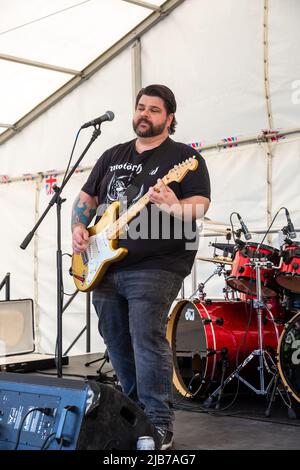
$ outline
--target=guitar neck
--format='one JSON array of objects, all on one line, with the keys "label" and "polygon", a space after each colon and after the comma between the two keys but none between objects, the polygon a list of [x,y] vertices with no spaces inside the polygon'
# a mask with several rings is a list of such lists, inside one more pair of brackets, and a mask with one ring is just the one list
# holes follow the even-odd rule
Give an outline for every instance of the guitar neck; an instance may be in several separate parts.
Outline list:
[{"label": "guitar neck", "polygon": [[[140,213],[144,207],[148,204],[150,200],[147,192],[144,196],[143,196],[124,213],[110,226],[107,232],[107,239],[114,239],[118,238],[122,233],[130,221]],[[170,182],[168,178],[165,177],[162,180],[166,186]],[[157,185],[153,186],[156,187]]]}]

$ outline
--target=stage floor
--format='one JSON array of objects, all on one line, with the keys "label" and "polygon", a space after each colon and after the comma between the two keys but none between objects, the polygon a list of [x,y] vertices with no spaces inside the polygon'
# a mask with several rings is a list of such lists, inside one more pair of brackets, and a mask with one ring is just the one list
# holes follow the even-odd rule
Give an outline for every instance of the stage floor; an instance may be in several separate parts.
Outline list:
[{"label": "stage floor", "polygon": [[[175,398],[174,450],[235,450],[239,449],[248,450],[291,450],[300,448],[300,403],[293,401],[296,416],[293,420],[288,413],[288,409],[279,396],[277,396],[269,417],[265,417],[266,398],[253,394],[238,392],[235,404],[223,411],[217,411],[212,408],[203,410],[201,401],[186,398],[176,393]],[[92,364],[88,367],[84,366],[86,362],[103,357],[102,353],[97,354],[87,354],[69,357],[69,365],[63,367],[63,378],[72,378],[68,374],[75,374],[75,378],[91,376],[95,378],[99,377],[98,371],[103,361]],[[233,399],[233,395],[225,395],[221,402],[221,408],[225,408]],[[113,372],[110,363],[105,363],[101,371],[111,376]],[[43,371],[45,373],[55,373],[55,369]]]}]

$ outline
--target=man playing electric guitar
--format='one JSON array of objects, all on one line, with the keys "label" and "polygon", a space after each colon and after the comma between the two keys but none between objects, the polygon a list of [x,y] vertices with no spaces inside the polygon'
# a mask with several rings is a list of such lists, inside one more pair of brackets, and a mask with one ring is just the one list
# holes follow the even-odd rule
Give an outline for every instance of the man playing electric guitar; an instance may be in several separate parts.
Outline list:
[{"label": "man playing electric guitar", "polygon": [[[137,139],[109,148],[98,160],[74,203],[72,218],[73,246],[74,256],[80,255],[84,265],[93,232],[86,230],[96,214],[103,215],[103,207],[110,206],[102,217],[106,218],[117,201],[121,201],[119,222],[105,229],[105,234],[112,234],[112,246],[123,249],[122,256],[110,265],[93,290],[93,303],[99,319],[99,331],[105,342],[109,356],[124,392],[143,407],[145,413],[155,426],[161,438],[161,450],[171,447],[173,439],[172,384],[172,354],[166,338],[166,325],[169,308],[176,297],[184,278],[190,273],[196,253],[198,240],[195,219],[205,214],[209,206],[210,196],[210,185],[208,172],[204,159],[196,154],[197,163],[195,171],[187,171],[182,179],[175,179],[168,185],[168,175],[172,175],[172,168],[181,170],[195,155],[195,151],[187,145],[173,141],[169,136],[175,132],[176,101],[173,93],[168,87],[161,85],[149,85],[137,94],[133,126]],[[129,199],[129,211],[146,200],[140,211],[127,226],[119,230],[122,219],[125,201],[123,195]],[[138,176],[147,165],[147,170],[137,185]],[[95,240],[96,251],[100,244]],[[127,193],[128,187],[136,189]]]}]

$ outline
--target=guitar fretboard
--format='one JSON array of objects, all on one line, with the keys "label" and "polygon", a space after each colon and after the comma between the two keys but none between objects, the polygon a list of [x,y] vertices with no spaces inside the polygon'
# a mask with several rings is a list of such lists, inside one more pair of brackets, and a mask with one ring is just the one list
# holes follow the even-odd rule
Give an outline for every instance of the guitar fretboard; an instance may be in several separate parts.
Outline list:
[{"label": "guitar fretboard", "polygon": [[114,239],[118,238],[129,222],[140,213],[145,206],[149,203],[149,197],[147,193],[143,196],[133,205],[124,213],[120,217],[120,218],[111,225],[107,231],[107,239]]},{"label": "guitar fretboard", "polygon": [[[140,213],[144,207],[148,204],[150,200],[147,192],[144,196],[143,196],[124,213],[114,222],[110,226],[106,231],[106,237],[111,240],[119,238],[130,221]],[[167,186],[173,181],[180,182],[184,177],[189,170],[193,171],[198,167],[198,163],[195,157],[190,158],[181,164],[177,165],[166,175],[162,179],[163,183]],[[158,187],[158,185],[155,185],[154,188]]]}]

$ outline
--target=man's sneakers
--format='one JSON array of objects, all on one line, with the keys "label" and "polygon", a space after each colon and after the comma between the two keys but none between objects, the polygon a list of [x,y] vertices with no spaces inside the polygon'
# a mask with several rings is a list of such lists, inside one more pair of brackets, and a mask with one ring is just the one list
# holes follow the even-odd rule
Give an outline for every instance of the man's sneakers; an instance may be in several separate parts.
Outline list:
[{"label": "man's sneakers", "polygon": [[158,434],[160,443],[159,448],[161,450],[166,450],[171,448],[173,444],[173,433],[166,428],[162,426],[156,426],[156,430]]}]

